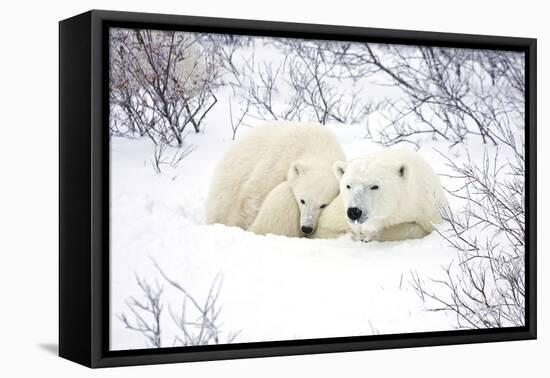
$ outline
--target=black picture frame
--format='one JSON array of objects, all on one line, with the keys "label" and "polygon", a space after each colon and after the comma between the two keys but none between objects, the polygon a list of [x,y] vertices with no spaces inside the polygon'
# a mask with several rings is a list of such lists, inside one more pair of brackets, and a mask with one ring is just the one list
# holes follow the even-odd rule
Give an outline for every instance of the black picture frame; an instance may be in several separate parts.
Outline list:
[{"label": "black picture frame", "polygon": [[[90,367],[101,367],[288,355],[396,348],[535,339],[537,334],[536,269],[536,39],[336,26],[212,18],[93,10],[59,22],[59,173],[59,213],[59,356]],[[525,327],[476,330],[466,330],[268,342],[118,351],[108,351],[109,316],[109,160],[108,137],[108,29],[115,26],[271,36],[393,43],[486,49],[499,49],[525,52],[526,62],[526,198],[528,213],[526,224],[528,237],[526,241],[526,322]]]}]

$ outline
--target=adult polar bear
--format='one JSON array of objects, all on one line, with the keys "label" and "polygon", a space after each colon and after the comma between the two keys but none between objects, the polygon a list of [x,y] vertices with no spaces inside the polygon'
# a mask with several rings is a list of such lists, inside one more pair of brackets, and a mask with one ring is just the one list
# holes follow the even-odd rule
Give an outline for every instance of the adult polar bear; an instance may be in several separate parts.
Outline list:
[{"label": "adult polar bear", "polygon": [[[332,173],[334,162],[345,159],[345,155],[331,132],[319,124],[300,124],[288,122],[273,122],[256,128],[232,145],[227,151],[215,171],[206,203],[206,215],[208,223],[220,223],[231,226],[236,226],[259,233],[275,233],[290,236],[299,236],[300,231],[307,235],[315,230],[321,210],[335,198],[338,193],[338,182]],[[254,222],[263,203],[270,193],[273,200],[280,193],[288,193],[292,193],[294,201],[283,202],[277,213],[269,214]],[[299,212],[285,210],[289,207],[298,206]],[[288,234],[294,229],[294,234]]]},{"label": "adult polar bear", "polygon": [[336,162],[333,170],[340,183],[340,193],[322,214],[317,232],[313,236],[319,238],[333,238],[350,231],[363,240],[386,241],[421,238],[433,231],[433,224],[441,222],[439,207],[446,206],[446,200],[440,180],[428,163],[416,152],[406,149],[385,149],[365,157],[346,162]]}]

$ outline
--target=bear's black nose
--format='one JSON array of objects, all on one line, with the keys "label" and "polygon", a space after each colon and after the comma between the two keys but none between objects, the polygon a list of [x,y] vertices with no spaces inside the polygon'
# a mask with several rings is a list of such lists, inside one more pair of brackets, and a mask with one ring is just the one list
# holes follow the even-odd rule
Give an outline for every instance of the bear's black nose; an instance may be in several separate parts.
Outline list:
[{"label": "bear's black nose", "polygon": [[357,220],[361,217],[362,213],[362,210],[356,207],[351,207],[347,209],[347,215],[349,219],[353,220]]},{"label": "bear's black nose", "polygon": [[310,234],[313,230],[313,228],[308,226],[303,226],[302,225],[301,230],[304,234]]}]

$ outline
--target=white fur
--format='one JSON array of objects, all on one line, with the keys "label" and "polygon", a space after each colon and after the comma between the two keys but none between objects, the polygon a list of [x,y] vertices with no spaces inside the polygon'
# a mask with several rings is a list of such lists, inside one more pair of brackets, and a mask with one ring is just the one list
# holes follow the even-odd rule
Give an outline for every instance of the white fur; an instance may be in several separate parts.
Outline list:
[{"label": "white fur", "polygon": [[[344,205],[340,195],[338,195],[321,214],[316,231],[312,238],[327,239],[337,238],[347,233],[352,232],[351,225],[346,222],[346,217]],[[361,229],[357,228],[357,233],[359,233]]]},{"label": "white fur", "polygon": [[[287,182],[299,210],[299,226],[309,226],[315,230],[322,205],[329,204],[338,192],[338,182],[331,171],[335,161],[345,159],[344,153],[332,134],[323,126],[315,124],[298,124],[286,122],[276,122],[258,127],[230,147],[215,171],[206,204],[207,223],[220,223],[247,229],[252,225],[266,198],[280,183]],[[269,221],[262,219],[261,228],[258,224],[254,227],[262,233],[271,233],[282,228],[278,222],[288,221],[280,217],[274,217]],[[287,203],[277,204],[278,200],[267,205],[262,214],[277,213],[267,208],[288,207]],[[294,222],[295,214],[291,214],[289,222]],[[274,194],[272,199],[283,198]]]},{"label": "white fur", "polygon": [[271,234],[293,237],[298,237],[302,236],[300,229],[300,210],[293,194],[292,189],[286,180],[270,192],[263,203],[257,216],[253,223],[248,230],[260,235]]},{"label": "white fur", "polygon": [[[334,239],[342,236],[348,233],[353,233],[357,239],[361,239],[361,226],[353,224],[347,222],[346,210],[339,194],[322,213],[319,219],[318,226],[312,238],[325,239]],[[403,223],[397,225],[388,227],[380,230],[376,236],[376,240],[383,241],[395,241],[407,239],[415,239],[423,237],[427,235],[426,231],[416,223]]]},{"label": "white fur", "polygon": [[[349,162],[336,162],[333,169],[340,182],[340,201],[336,198],[335,206],[341,207],[333,212],[343,215],[354,234],[364,240],[398,240],[423,237],[433,230],[432,224],[442,222],[438,206],[446,206],[446,199],[439,179],[427,162],[416,152],[406,149],[386,149]],[[319,229],[329,229],[339,234],[342,230],[341,221],[322,217],[319,222]],[[361,218],[354,220],[350,219],[347,214],[347,210],[354,207],[361,210]]]}]

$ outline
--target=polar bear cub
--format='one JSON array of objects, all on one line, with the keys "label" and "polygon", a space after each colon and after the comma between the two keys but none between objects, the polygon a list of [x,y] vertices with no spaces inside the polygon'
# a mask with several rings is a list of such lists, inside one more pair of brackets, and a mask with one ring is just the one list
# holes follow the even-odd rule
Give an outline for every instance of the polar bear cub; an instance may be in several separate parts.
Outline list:
[{"label": "polar bear cub", "polygon": [[299,237],[303,235],[300,229],[300,210],[291,187],[288,181],[284,181],[271,191],[266,198],[261,207],[256,218],[253,223],[248,229],[250,231],[260,235],[271,234],[293,237]]},{"label": "polar bear cub", "polygon": [[219,223],[248,229],[259,234],[274,233],[291,236],[298,236],[310,234],[315,230],[321,210],[329,204],[339,192],[339,184],[333,173],[333,166],[336,161],[345,159],[344,153],[331,132],[321,125],[284,122],[273,122],[256,128],[231,146],[225,154],[214,174],[206,204],[207,223]]},{"label": "polar bear cub", "polygon": [[273,234],[294,237],[299,237],[314,232],[318,223],[319,216],[338,193],[338,182],[330,172],[316,167],[309,167],[303,163],[291,165],[288,173],[287,180],[281,183],[269,193],[262,205],[257,216],[248,230],[258,234]]},{"label": "polar bear cub", "polygon": [[320,219],[320,231],[326,232],[331,229],[330,224],[334,223],[336,231],[342,230],[342,223],[340,219],[332,221],[327,216],[333,213],[339,217],[344,216],[351,231],[364,240],[398,240],[423,237],[433,231],[433,224],[442,222],[439,209],[447,203],[439,178],[427,162],[416,152],[406,149],[385,149],[364,157],[347,162],[341,161],[334,164],[334,172],[340,183],[340,196],[335,199],[326,213],[327,219]]}]

